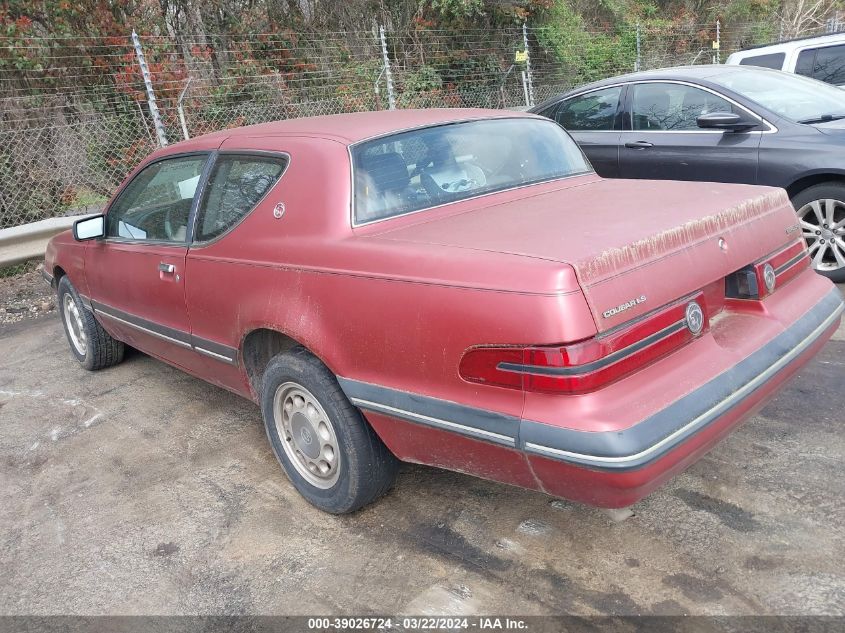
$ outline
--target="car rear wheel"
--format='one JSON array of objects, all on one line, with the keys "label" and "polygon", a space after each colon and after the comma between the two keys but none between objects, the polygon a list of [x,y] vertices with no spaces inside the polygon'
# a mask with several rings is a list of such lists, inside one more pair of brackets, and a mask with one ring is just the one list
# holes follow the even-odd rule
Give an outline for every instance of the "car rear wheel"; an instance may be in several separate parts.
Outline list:
[{"label": "car rear wheel", "polygon": [[65,276],[60,279],[58,286],[58,304],[64,329],[72,352],[83,368],[92,371],[112,366],[123,360],[125,349],[124,344],[110,336],[96,320],[92,312],[85,307],[77,291],[66,275]]},{"label": "car rear wheel", "polygon": [[266,431],[275,455],[298,492],[313,505],[329,513],[339,514],[352,512],[370,503],[387,492],[393,483],[398,467],[398,462],[341,390],[335,377],[319,360],[302,347],[296,347],[273,358],[264,372],[261,391],[261,405]]},{"label": "car rear wheel", "polygon": [[798,215],[803,236],[807,243],[813,267],[816,271],[837,283],[845,282],[845,186],[837,183],[822,183],[808,188],[794,196],[792,201]]}]

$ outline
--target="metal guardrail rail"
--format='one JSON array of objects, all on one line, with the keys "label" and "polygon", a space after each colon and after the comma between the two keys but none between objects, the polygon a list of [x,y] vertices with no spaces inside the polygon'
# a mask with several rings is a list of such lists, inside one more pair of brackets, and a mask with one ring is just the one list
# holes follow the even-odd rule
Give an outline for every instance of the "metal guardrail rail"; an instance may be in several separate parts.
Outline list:
[{"label": "metal guardrail rail", "polygon": [[43,257],[49,240],[55,235],[70,228],[74,221],[87,216],[81,215],[76,216],[51,218],[15,227],[0,230],[0,267],[12,266],[26,261]]}]

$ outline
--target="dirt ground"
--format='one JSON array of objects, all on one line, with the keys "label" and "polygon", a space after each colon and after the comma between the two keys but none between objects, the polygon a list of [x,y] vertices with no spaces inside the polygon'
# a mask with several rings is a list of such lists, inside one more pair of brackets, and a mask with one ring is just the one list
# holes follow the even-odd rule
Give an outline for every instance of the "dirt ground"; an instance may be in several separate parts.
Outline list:
[{"label": "dirt ground", "polygon": [[53,292],[40,273],[44,265],[29,263],[19,267],[24,272],[4,277],[0,275],[0,326],[42,316],[47,313],[55,311],[55,298]]},{"label": "dirt ground", "polygon": [[845,383],[845,329],[774,401],[689,470],[634,507],[637,516],[617,523],[601,511],[471,477],[413,465],[405,465],[391,494],[353,516],[333,517],[315,510],[298,496],[271,455],[257,406],[135,352],[120,366],[97,373],[84,372],[74,362],[55,314],[0,328],[0,614],[564,614],[845,614],[845,485],[842,478],[845,442],[842,388]]}]

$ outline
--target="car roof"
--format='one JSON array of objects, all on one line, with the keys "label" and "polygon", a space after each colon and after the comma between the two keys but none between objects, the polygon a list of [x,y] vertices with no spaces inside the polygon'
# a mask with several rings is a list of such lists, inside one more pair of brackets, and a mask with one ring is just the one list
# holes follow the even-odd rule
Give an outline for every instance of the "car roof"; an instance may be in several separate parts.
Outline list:
[{"label": "car roof", "polygon": [[277,136],[311,136],[333,140],[349,145],[367,139],[419,127],[460,122],[464,121],[496,118],[533,117],[533,114],[507,110],[443,108],[439,109],[408,109],[381,111],[359,112],[289,119],[224,130],[201,136],[169,146],[168,153],[203,147],[217,147],[226,139],[237,139],[244,149],[250,147],[250,138],[263,138]]},{"label": "car roof", "polygon": [[748,56],[755,56],[772,52],[781,52],[811,46],[818,45],[823,46],[845,42],[845,32],[827,34],[819,36],[810,36],[791,39],[772,43],[753,46],[743,50],[732,53],[730,57],[742,58]]},{"label": "car roof", "polygon": [[706,64],[708,65],[681,66],[636,72],[617,76],[586,84],[554,96],[529,110],[531,112],[537,112],[567,96],[606,86],[635,81],[664,80],[689,81],[700,81],[726,73],[743,72],[782,72],[775,70],[750,66],[729,65],[721,64]]}]

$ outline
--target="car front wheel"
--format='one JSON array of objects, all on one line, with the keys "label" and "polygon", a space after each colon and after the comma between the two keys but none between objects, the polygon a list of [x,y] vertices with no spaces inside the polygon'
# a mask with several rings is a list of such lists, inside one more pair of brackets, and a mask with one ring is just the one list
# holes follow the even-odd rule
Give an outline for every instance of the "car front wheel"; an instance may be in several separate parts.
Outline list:
[{"label": "car front wheel", "polygon": [[352,512],[368,504],[387,492],[395,479],[398,462],[341,390],[335,377],[319,360],[302,347],[296,347],[273,358],[264,372],[261,393],[261,406],[266,431],[275,455],[298,492],[319,509],[335,514]]},{"label": "car front wheel", "polygon": [[125,349],[124,343],[111,337],[96,320],[92,312],[85,307],[77,291],[66,275],[58,283],[58,304],[63,325],[72,353],[83,368],[92,371],[112,366],[123,360]]},{"label": "car front wheel", "polygon": [[834,183],[824,183],[807,188],[794,196],[792,201],[798,215],[803,236],[807,243],[813,267],[816,271],[837,283],[845,282],[845,185]]}]

